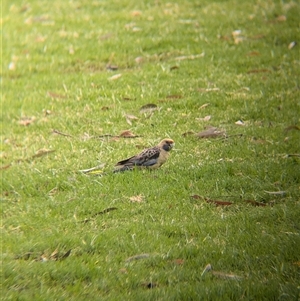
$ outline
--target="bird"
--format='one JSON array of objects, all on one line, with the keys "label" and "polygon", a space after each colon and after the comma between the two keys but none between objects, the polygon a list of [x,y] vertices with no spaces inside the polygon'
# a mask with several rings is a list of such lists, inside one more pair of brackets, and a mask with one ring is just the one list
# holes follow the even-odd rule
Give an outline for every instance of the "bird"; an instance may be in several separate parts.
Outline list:
[{"label": "bird", "polygon": [[163,165],[167,160],[169,153],[175,144],[173,140],[168,138],[164,138],[158,145],[144,150],[140,153],[127,159],[117,162],[115,166],[114,173],[127,171],[128,170],[132,170],[136,168],[141,169],[156,169]]}]

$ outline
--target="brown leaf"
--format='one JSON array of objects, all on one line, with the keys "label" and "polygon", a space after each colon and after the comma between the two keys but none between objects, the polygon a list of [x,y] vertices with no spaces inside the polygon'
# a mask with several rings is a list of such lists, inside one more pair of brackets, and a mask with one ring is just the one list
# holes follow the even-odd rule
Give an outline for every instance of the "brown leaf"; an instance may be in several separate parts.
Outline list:
[{"label": "brown leaf", "polygon": [[205,199],[201,196],[197,195],[192,195],[191,198],[196,199]]},{"label": "brown leaf", "polygon": [[123,100],[128,101],[135,100],[135,98],[126,97],[122,97]]},{"label": "brown leaf", "polygon": [[285,15],[281,15],[277,17],[276,20],[276,21],[281,22],[285,22],[287,19]]},{"label": "brown leaf", "polygon": [[179,66],[175,65],[175,66],[170,67],[170,71],[177,69],[179,69]]},{"label": "brown leaf", "polygon": [[119,137],[128,138],[133,138],[138,137],[138,136],[134,134],[129,130],[124,130],[126,131],[122,131],[119,136]]},{"label": "brown leaf", "polygon": [[257,51],[252,51],[248,53],[247,52],[247,56],[260,56],[260,53]]},{"label": "brown leaf", "polygon": [[138,118],[136,116],[128,114],[125,115],[126,120],[129,125],[132,125],[132,122],[130,122],[134,120],[138,120]]},{"label": "brown leaf", "polygon": [[152,112],[158,109],[157,105],[155,104],[150,103],[150,104],[143,105],[140,109],[140,113],[151,112]]},{"label": "brown leaf", "polygon": [[172,261],[177,265],[183,265],[185,261],[184,259],[176,259]]},{"label": "brown leaf", "polygon": [[203,131],[196,134],[197,137],[202,138],[215,138],[220,136],[224,136],[226,135],[224,130],[221,130],[216,127],[208,127],[207,129]]},{"label": "brown leaf", "polygon": [[38,158],[49,154],[55,152],[55,150],[54,150],[41,149],[37,151],[34,155],[29,158],[30,159]]},{"label": "brown leaf", "polygon": [[2,166],[1,165],[0,170],[4,170],[7,169],[12,166],[11,164],[7,164]]},{"label": "brown leaf", "polygon": [[209,203],[213,204],[217,206],[228,206],[234,204],[231,202],[225,201],[215,200],[205,199],[206,202]]},{"label": "brown leaf", "polygon": [[35,121],[35,117],[22,117],[18,122],[18,124],[23,126],[27,126],[31,124]]},{"label": "brown leaf", "polygon": [[296,125],[291,125],[287,127],[283,130],[286,132],[293,130],[295,130],[300,131],[300,128]]},{"label": "brown leaf", "polygon": [[72,137],[74,136],[64,133],[63,133],[55,129],[54,130],[53,128],[52,133],[60,135],[67,137]]},{"label": "brown leaf", "polygon": [[115,71],[118,70],[118,66],[114,65],[110,65],[110,64],[106,66],[106,69],[111,71]]}]

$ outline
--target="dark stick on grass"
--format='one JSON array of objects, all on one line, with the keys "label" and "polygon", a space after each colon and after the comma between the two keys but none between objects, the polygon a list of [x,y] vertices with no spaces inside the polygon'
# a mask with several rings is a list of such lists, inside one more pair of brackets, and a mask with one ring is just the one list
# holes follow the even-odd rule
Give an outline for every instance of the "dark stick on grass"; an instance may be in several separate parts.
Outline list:
[{"label": "dark stick on grass", "polygon": [[88,223],[86,222],[90,221],[97,216],[100,215],[107,213],[114,210],[118,210],[117,209],[116,207],[112,207],[108,208],[102,211],[96,213],[92,215],[89,219],[87,218],[84,220],[80,222],[84,223]]}]

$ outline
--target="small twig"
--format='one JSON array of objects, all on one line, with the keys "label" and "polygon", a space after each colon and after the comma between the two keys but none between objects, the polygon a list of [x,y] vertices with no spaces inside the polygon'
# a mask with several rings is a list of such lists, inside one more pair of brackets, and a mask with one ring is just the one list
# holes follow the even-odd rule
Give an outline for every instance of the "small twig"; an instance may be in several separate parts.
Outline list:
[{"label": "small twig", "polygon": [[55,129],[53,129],[52,132],[53,133],[67,137],[73,137],[71,138],[75,137],[69,134],[63,133]]},{"label": "small twig", "polygon": [[108,208],[102,211],[96,213],[92,215],[89,219],[87,218],[84,220],[80,222],[85,223],[86,223],[96,217],[96,216],[104,214],[114,210],[118,210],[117,209],[116,207],[112,207]]}]

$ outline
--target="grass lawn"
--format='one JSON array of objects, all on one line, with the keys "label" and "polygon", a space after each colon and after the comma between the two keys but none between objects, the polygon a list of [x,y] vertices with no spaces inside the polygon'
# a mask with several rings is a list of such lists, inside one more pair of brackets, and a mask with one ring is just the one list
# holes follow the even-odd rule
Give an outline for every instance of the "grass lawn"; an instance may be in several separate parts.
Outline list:
[{"label": "grass lawn", "polygon": [[[299,23],[300,1],[227,0],[137,1],[130,0],[100,1],[36,1],[2,1],[1,145],[1,300],[299,300],[300,289],[300,148]],[[151,172],[146,170],[111,174],[115,163],[158,143],[162,138],[172,138],[176,143],[168,161],[159,169]],[[106,175],[84,174],[81,170],[97,167]]]}]

